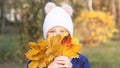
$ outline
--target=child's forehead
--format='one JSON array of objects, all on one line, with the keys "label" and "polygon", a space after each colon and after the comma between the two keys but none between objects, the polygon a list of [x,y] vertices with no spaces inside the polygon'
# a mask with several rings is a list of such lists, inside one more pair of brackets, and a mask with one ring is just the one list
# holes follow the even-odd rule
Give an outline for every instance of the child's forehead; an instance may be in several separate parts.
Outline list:
[{"label": "child's forehead", "polygon": [[53,27],[49,30],[56,29],[60,29],[67,30],[67,29],[61,26],[55,26]]}]

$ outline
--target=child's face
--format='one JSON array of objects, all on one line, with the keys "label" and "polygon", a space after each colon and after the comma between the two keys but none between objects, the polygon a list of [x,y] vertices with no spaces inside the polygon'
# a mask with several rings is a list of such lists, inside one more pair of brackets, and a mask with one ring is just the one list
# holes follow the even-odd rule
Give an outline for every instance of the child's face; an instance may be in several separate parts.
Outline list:
[{"label": "child's face", "polygon": [[54,36],[58,34],[60,34],[60,35],[65,33],[68,34],[69,34],[68,30],[65,29],[65,28],[58,26],[56,26],[52,28],[48,31],[47,36],[47,37]]}]

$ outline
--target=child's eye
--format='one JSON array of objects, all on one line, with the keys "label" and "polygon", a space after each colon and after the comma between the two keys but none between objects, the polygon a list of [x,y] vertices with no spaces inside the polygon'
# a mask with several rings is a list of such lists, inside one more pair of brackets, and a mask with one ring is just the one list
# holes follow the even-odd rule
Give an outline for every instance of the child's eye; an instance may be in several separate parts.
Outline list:
[{"label": "child's eye", "polygon": [[63,33],[66,32],[62,30],[59,32]]},{"label": "child's eye", "polygon": [[49,31],[50,33],[54,33],[56,31]]}]

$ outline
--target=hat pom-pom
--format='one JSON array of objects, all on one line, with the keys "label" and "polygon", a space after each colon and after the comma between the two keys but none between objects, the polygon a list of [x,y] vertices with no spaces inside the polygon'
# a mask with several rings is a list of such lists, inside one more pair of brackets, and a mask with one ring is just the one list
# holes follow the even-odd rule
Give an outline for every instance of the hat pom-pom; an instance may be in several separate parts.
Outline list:
[{"label": "hat pom-pom", "polygon": [[64,9],[71,17],[73,13],[73,9],[70,5],[66,4],[61,7]]},{"label": "hat pom-pom", "polygon": [[46,14],[50,12],[52,9],[56,7],[55,3],[51,2],[48,2],[45,7],[45,9],[44,9]]}]

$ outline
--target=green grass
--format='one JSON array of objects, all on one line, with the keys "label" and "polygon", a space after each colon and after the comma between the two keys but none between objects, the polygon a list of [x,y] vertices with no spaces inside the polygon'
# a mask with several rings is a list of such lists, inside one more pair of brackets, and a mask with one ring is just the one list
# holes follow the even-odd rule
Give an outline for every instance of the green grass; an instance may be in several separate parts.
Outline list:
[{"label": "green grass", "polygon": [[120,56],[119,58],[120,54],[120,41],[113,41],[115,42],[111,41],[109,41],[105,43],[98,46],[92,47],[84,47],[83,50],[83,54],[85,54],[88,58],[91,64],[91,67],[94,68],[120,68]]},{"label": "green grass", "polygon": [[22,62],[22,60],[18,60],[22,58],[23,54],[22,50],[21,52],[22,48],[22,45],[20,45],[20,37],[17,35],[0,35],[0,62],[8,61],[13,60],[11,61]]},{"label": "green grass", "polygon": [[0,63],[0,68],[26,68],[26,64],[21,64],[11,61],[12,62],[8,62]]},{"label": "green grass", "polygon": [[[89,47],[90,46],[83,47],[83,49],[82,53],[87,56],[91,64],[91,68],[120,68],[120,41],[108,41],[108,42],[100,44],[99,46]],[[4,35],[0,35],[0,68],[25,68],[26,64],[26,62],[24,63],[18,63],[21,62],[21,57],[19,56],[25,54],[21,51],[21,47],[22,47],[19,43],[19,36],[14,35],[12,36],[6,35],[8,36]],[[2,60],[3,59],[5,60]],[[19,62],[16,62],[17,61]]]}]

